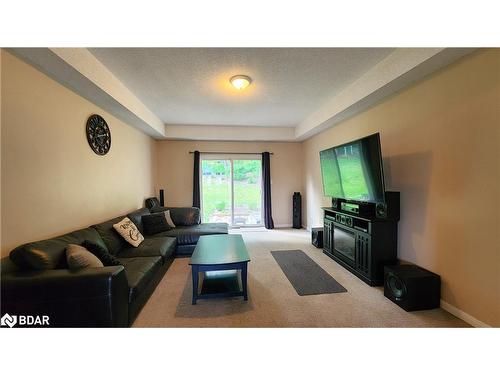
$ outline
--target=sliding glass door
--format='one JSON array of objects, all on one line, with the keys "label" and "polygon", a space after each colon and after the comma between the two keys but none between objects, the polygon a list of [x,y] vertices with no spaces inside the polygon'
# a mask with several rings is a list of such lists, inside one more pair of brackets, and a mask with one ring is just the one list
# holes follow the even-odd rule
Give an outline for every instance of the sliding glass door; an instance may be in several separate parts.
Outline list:
[{"label": "sliding glass door", "polygon": [[261,226],[263,222],[262,215],[262,172],[260,155],[203,155],[201,162],[202,222],[224,222],[234,227],[249,226]]},{"label": "sliding glass door", "polygon": [[231,164],[230,160],[201,160],[201,171],[202,179],[201,183],[202,199],[202,208],[203,222],[227,223],[232,225],[232,191]]},{"label": "sliding glass door", "polygon": [[262,225],[263,221],[262,218],[262,179],[261,160],[233,160],[232,164],[233,168],[233,225],[236,226]]}]

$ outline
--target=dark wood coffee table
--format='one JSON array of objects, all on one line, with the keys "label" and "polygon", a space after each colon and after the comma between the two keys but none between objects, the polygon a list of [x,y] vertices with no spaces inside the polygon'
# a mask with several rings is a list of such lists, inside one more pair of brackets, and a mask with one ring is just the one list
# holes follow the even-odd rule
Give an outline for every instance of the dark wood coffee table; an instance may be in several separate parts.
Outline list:
[{"label": "dark wood coffee table", "polygon": [[[247,290],[247,265],[250,260],[249,255],[241,235],[232,235],[211,235],[201,236],[197,244],[189,263],[192,268],[192,280],[193,284],[192,305],[196,304],[197,299],[243,296],[245,301],[248,299]],[[200,272],[204,272],[201,293],[198,293],[199,285],[199,276]],[[238,270],[241,270],[241,288],[238,281]]]}]

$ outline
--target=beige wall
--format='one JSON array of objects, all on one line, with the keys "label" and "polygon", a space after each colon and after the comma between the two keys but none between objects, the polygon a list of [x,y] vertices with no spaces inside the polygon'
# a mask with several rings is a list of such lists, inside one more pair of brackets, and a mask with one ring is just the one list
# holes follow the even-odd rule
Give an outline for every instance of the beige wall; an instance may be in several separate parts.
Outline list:
[{"label": "beige wall", "polygon": [[[1,203],[2,231],[1,248],[3,257],[15,246],[25,242],[45,238],[89,225],[118,215],[141,206],[144,199],[154,191],[154,140],[115,118],[2,49],[1,124]],[[110,152],[104,157],[96,155],[90,148],[86,140],[85,129],[86,119],[93,113],[101,114],[106,120],[111,130],[112,144]]]},{"label": "beige wall", "polygon": [[266,151],[275,153],[271,157],[272,201],[273,218],[276,226],[292,224],[292,197],[294,191],[302,191],[302,148],[300,143],[262,142],[231,142],[195,141],[157,141],[158,160],[157,165],[157,189],[161,188],[165,189],[165,196],[166,204],[172,206],[192,206],[193,156],[189,151],[210,151],[227,153],[236,152],[250,152],[260,153]]},{"label": "beige wall", "polygon": [[440,274],[442,278],[442,299],[461,310],[490,325],[500,326],[500,219],[500,84],[499,80],[500,50],[483,50],[474,53],[378,105],[304,142],[304,183],[307,205],[304,218],[309,226],[316,226],[322,222],[321,206],[329,205],[329,200],[322,195],[319,156],[320,150],[380,131],[387,189],[401,191],[401,220],[399,224],[399,258],[415,263]]}]

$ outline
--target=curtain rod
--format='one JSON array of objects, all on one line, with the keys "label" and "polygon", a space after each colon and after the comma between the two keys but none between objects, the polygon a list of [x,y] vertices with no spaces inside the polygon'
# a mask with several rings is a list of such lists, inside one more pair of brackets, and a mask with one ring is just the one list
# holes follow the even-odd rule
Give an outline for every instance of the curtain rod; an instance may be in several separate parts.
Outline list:
[{"label": "curtain rod", "polygon": [[[204,152],[200,151],[200,154],[244,154],[253,155],[262,154],[259,152]],[[189,151],[189,154],[194,154],[194,151]],[[275,154],[271,152],[268,154],[273,155]]]}]

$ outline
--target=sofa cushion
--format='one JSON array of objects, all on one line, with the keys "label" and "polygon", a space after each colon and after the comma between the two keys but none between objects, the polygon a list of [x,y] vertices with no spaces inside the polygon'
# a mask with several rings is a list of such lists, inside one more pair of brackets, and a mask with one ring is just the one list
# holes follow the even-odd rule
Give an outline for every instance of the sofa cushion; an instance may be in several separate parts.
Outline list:
[{"label": "sofa cushion", "polygon": [[106,246],[96,230],[92,228],[83,229],[68,233],[64,235],[48,239],[25,244],[19,246],[10,252],[9,257],[21,270],[34,269],[38,270],[67,268],[66,251],[67,244],[81,244],[84,240],[88,240],[98,244],[106,248]]},{"label": "sofa cushion", "polygon": [[161,207],[155,207],[151,209],[151,212],[160,212],[168,210],[173,221],[176,226],[187,226],[196,225],[201,223],[200,209],[196,207],[171,207],[173,208],[159,206]]},{"label": "sofa cushion", "polygon": [[51,256],[50,252],[42,250],[32,246],[27,246],[24,250],[22,255],[24,260],[27,264],[29,269],[40,270],[44,270],[55,269],[57,266],[57,259],[55,259]]},{"label": "sofa cushion", "polygon": [[94,255],[102,262],[104,266],[116,266],[121,265],[120,261],[112,254],[108,252],[108,250],[101,246],[97,244],[87,240],[82,243],[82,246]]},{"label": "sofa cushion", "polygon": [[127,215],[127,216],[135,225],[139,231],[139,232],[144,233],[144,229],[142,220],[142,216],[147,215],[150,213],[149,209],[144,207],[133,211],[128,214]]},{"label": "sofa cushion", "polygon": [[153,237],[176,237],[178,245],[183,245],[196,244],[200,236],[204,235],[219,234],[228,234],[228,224],[224,223],[204,223],[200,224],[191,226],[180,226],[173,228],[168,231],[159,233]]},{"label": "sofa cushion", "polygon": [[150,210],[151,210],[156,207],[161,207],[160,203],[158,199],[159,198],[154,197],[150,197],[145,200],[145,206]]},{"label": "sofa cushion", "polygon": [[142,216],[142,221],[144,229],[144,235],[152,235],[169,230],[172,227],[168,223],[165,214],[166,210],[165,212],[154,213]]},{"label": "sofa cushion", "polygon": [[142,257],[160,256],[165,259],[173,256],[176,246],[176,239],[169,237],[146,237],[144,241],[137,248],[133,247],[129,247],[121,251],[118,256],[121,258]]},{"label": "sofa cushion", "polygon": [[129,303],[133,301],[147,286],[161,267],[162,262],[160,256],[154,257],[149,257],[119,258],[124,267],[129,289]]},{"label": "sofa cushion", "polygon": [[106,246],[107,250],[112,254],[116,255],[122,249],[128,246],[128,243],[116,231],[113,227],[113,225],[121,221],[126,216],[122,216],[97,224],[91,226],[98,232]]}]

